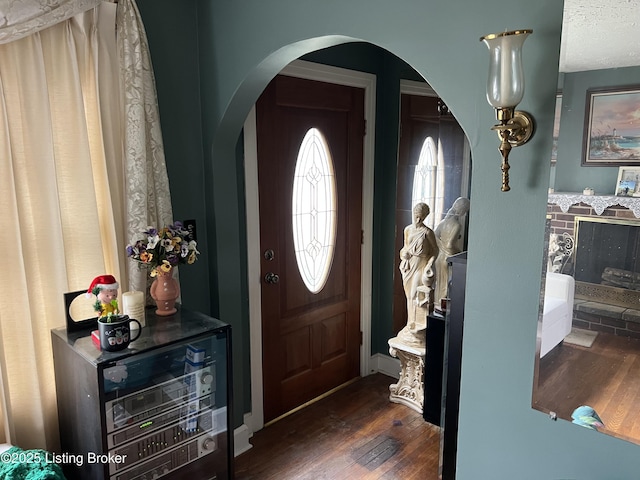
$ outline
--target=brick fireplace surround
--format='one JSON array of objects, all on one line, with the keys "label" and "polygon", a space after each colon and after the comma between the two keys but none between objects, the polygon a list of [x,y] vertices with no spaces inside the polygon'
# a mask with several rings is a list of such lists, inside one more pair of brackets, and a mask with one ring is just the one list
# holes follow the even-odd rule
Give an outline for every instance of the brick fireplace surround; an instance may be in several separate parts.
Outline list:
[{"label": "brick fireplace surround", "polygon": [[[550,219],[550,233],[562,234],[569,233],[575,240],[575,217],[608,217],[633,223],[637,222],[640,228],[640,198],[607,196],[583,195],[575,193],[549,193],[547,213]],[[609,333],[622,336],[640,338],[640,290],[637,296],[638,306],[621,305],[613,299],[609,300],[601,298],[594,301],[576,291],[574,306],[573,327]]]}]

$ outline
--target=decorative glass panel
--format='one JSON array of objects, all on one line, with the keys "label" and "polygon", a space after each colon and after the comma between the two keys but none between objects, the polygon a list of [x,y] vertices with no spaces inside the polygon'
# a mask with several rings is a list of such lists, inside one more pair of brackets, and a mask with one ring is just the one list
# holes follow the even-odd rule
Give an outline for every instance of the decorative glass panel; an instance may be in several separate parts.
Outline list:
[{"label": "decorative glass panel", "polygon": [[337,205],[334,167],[329,148],[323,135],[318,129],[312,128],[305,134],[298,153],[293,182],[292,211],[293,238],[297,265],[303,281],[311,293],[318,293],[324,287],[330,271],[335,247]]},{"label": "decorative glass panel", "polygon": [[431,213],[425,222],[430,228],[434,228],[437,223],[441,220],[443,207],[444,195],[444,173],[441,148],[437,147],[432,137],[427,137],[424,141],[418,159],[418,164],[414,173],[412,193],[412,208],[418,203],[423,202],[430,206]]}]

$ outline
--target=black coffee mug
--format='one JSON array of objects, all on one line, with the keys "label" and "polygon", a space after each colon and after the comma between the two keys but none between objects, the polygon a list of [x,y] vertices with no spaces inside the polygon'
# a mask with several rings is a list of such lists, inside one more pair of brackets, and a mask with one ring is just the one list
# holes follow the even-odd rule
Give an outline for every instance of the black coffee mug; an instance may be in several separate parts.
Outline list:
[{"label": "black coffee mug", "polygon": [[[98,326],[101,349],[107,351],[118,351],[127,348],[131,342],[136,340],[140,336],[142,328],[141,323],[134,319],[130,319],[128,315],[119,315],[111,317],[111,322],[109,322],[98,319]],[[131,339],[130,322],[134,322],[138,324],[138,328],[136,336]]]}]

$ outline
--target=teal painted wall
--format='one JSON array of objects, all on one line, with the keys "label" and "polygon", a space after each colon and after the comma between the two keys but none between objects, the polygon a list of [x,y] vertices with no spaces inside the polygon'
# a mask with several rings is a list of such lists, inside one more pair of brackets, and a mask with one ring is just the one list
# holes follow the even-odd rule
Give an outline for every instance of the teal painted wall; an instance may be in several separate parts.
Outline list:
[{"label": "teal painted wall", "polygon": [[[144,13],[153,53],[159,90],[161,115],[176,115],[169,132],[162,121],[166,142],[202,151],[200,156],[168,159],[174,200],[184,212],[195,211],[204,215],[208,271],[198,278],[209,292],[211,312],[233,325],[236,417],[239,421],[249,393],[242,378],[248,370],[248,338],[245,257],[242,169],[238,138],[247,113],[271,78],[291,61],[307,53],[352,40],[368,42],[393,53],[425,77],[450,108],[469,137],[473,158],[465,334],[462,373],[458,466],[458,479],[634,479],[640,469],[638,447],[562,421],[554,422],[530,407],[543,239],[562,12],[562,2],[513,0],[507,7],[497,0],[473,1],[381,0],[301,0],[245,1],[195,0],[177,3],[164,0],[138,0],[146,8]],[[534,28],[524,47],[527,92],[520,107],[536,116],[538,133],[527,145],[512,151],[511,192],[501,193],[496,134],[490,131],[495,119],[485,99],[485,82],[488,60],[487,50],[478,40],[480,36],[507,28]],[[375,205],[394,202],[386,178],[395,178],[395,152],[390,151],[375,165],[376,198],[380,191],[389,196]],[[381,306],[393,267],[377,260],[376,280]],[[190,178],[172,173],[183,164],[203,174],[202,184],[192,185]],[[385,239],[392,221],[380,217],[373,235]],[[393,243],[381,240],[375,256],[392,256]],[[383,84],[377,87],[394,96],[393,86]],[[197,63],[183,58],[197,54]],[[192,90],[199,83],[199,93]]]},{"label": "teal painted wall", "polygon": [[[195,310],[209,312],[211,300],[209,284],[209,262],[216,262],[209,253],[205,217],[203,157],[203,145],[201,121],[200,80],[198,76],[198,54],[196,12],[196,1],[183,1],[177,10],[174,3],[163,0],[156,2],[143,0],[137,3],[143,19],[150,19],[145,26],[155,73],[162,132],[173,207],[174,220],[195,219],[200,255],[197,263],[179,268],[182,303]],[[170,18],[165,17],[170,10]]]},{"label": "teal painted wall", "polygon": [[563,99],[559,138],[558,139],[558,160],[556,168],[554,187],[556,192],[581,192],[586,187],[593,187],[597,194],[610,195],[614,193],[618,172],[618,167],[582,167],[581,162],[583,155],[585,115],[586,109],[586,93],[588,89],[604,87],[612,87],[640,85],[640,67],[622,68],[570,73],[564,73],[562,91]]}]

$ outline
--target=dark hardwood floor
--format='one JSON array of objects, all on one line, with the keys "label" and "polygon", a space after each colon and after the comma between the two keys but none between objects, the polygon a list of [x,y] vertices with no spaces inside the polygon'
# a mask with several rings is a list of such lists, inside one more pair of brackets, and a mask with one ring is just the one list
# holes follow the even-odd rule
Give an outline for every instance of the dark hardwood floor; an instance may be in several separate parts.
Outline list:
[{"label": "dark hardwood floor", "polygon": [[424,421],[421,415],[408,407],[389,402],[389,387],[396,380],[382,374],[375,374],[360,379],[338,391],[266,427],[253,435],[251,442],[254,447],[235,459],[235,478],[245,480],[292,480],[403,479],[438,480],[440,428]]},{"label": "dark hardwood floor", "polygon": [[574,409],[581,405],[588,405],[594,408],[605,424],[604,432],[611,433],[636,443],[640,443],[640,418],[637,413],[640,409],[640,339],[628,338],[600,332],[591,347],[582,347],[565,343],[558,346],[541,359],[539,367],[539,385],[537,393],[537,403],[545,409],[555,411],[559,417],[571,421],[571,415]]}]

